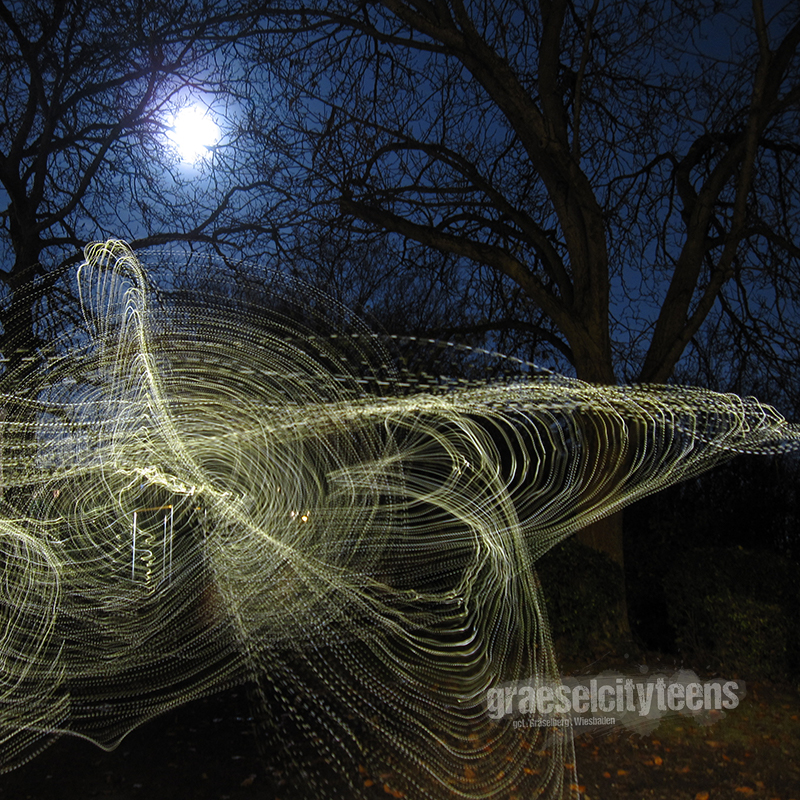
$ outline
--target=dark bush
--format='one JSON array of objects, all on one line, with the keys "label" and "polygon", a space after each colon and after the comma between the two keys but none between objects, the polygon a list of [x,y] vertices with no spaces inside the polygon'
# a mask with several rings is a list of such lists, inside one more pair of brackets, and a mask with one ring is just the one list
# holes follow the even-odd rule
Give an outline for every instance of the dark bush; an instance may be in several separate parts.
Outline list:
[{"label": "dark bush", "polygon": [[560,656],[585,656],[615,648],[614,611],[624,599],[622,570],[611,558],[580,543],[573,537],[559,544],[538,560],[537,569],[542,584],[553,637]]},{"label": "dark bush", "polygon": [[800,673],[798,601],[800,597],[800,567],[776,554],[733,548],[702,548],[688,551],[676,561],[663,580],[669,621],[675,632],[675,643],[680,651],[690,657],[709,661],[717,667],[751,678],[783,679]]}]

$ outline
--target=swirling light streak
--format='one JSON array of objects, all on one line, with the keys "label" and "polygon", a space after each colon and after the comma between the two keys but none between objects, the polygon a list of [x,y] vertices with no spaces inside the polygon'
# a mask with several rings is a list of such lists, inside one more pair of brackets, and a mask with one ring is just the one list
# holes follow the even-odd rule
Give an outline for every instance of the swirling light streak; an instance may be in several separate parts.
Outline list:
[{"label": "swirling light streak", "polygon": [[800,430],[758,401],[683,387],[597,387],[489,354],[424,341],[380,339],[342,308],[297,282],[274,278],[269,303],[257,307],[226,297],[158,297],[133,253],[120,241],[91,245],[76,278],[85,323],[54,340],[3,403],[0,618],[0,769],[11,770],[64,732],[113,748],[131,728],[171,707],[241,682],[256,686],[263,735],[279,745],[318,797],[368,797],[375,781],[399,798],[577,797],[571,739],[558,730],[519,728],[487,716],[486,689],[513,680],[555,680],[557,671],[535,562],[545,551],[588,523],[647,494],[698,473],[739,452],[776,452],[798,445]]}]

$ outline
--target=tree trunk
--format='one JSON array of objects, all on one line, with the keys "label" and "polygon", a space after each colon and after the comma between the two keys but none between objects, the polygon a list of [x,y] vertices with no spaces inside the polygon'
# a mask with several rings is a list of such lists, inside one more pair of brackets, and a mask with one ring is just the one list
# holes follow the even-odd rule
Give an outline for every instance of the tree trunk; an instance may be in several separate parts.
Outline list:
[{"label": "tree trunk", "polygon": [[[606,634],[613,641],[629,640],[631,634],[628,616],[625,573],[623,526],[623,511],[618,511],[593,523],[576,533],[578,541],[596,551],[607,555],[620,569],[619,579],[621,583],[619,594],[621,601],[617,608],[609,611]],[[594,336],[590,335],[588,343],[584,342],[572,347],[576,355],[576,373],[581,380],[602,385],[615,385],[616,380],[613,370],[609,337],[601,335],[605,330],[597,323]],[[628,459],[617,461],[612,457],[609,468],[619,472],[619,484],[624,483],[624,476],[629,465]],[[614,442],[598,439],[593,445],[598,448],[596,453],[588,455],[604,462],[602,450],[614,447]],[[619,438],[636,436],[635,428],[628,427],[618,433]],[[628,453],[633,450],[629,446]]]},{"label": "tree trunk", "polygon": [[613,641],[628,640],[631,636],[627,605],[627,596],[625,580],[624,546],[623,531],[624,511],[619,511],[593,523],[575,534],[579,542],[596,551],[608,555],[619,567],[621,584],[619,593],[622,600],[617,609],[611,610],[608,616],[608,628],[606,632]]}]

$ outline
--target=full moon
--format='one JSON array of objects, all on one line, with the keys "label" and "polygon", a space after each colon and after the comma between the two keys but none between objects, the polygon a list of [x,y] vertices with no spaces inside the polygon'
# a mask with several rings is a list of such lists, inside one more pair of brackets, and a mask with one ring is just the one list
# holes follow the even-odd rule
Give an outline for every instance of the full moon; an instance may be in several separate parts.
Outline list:
[{"label": "full moon", "polygon": [[208,156],[210,150],[218,141],[220,137],[220,130],[208,110],[196,105],[181,109],[176,115],[173,122],[170,138],[177,150],[183,162],[194,164]]}]

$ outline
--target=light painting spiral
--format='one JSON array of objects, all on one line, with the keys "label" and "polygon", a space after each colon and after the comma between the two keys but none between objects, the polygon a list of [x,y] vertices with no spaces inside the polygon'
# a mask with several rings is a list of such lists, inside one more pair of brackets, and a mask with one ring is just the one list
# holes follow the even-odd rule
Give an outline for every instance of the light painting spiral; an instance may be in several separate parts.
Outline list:
[{"label": "light painting spiral", "polygon": [[0,769],[15,768],[64,732],[113,748],[133,727],[171,707],[240,683],[255,687],[261,735],[282,751],[311,794],[320,798],[390,796],[413,798],[555,798],[578,796],[570,736],[491,718],[485,702],[489,688],[517,680],[555,680],[557,671],[535,564],[541,554],[594,519],[742,452],[774,452],[797,445],[800,431],[756,400],[679,387],[598,387],[467,349],[374,335],[345,309],[293,280],[273,280],[268,302],[250,306],[233,296],[157,292],[127,245],[114,241],[90,246],[75,278],[83,319],[42,348],[2,399],[0,543]]}]

